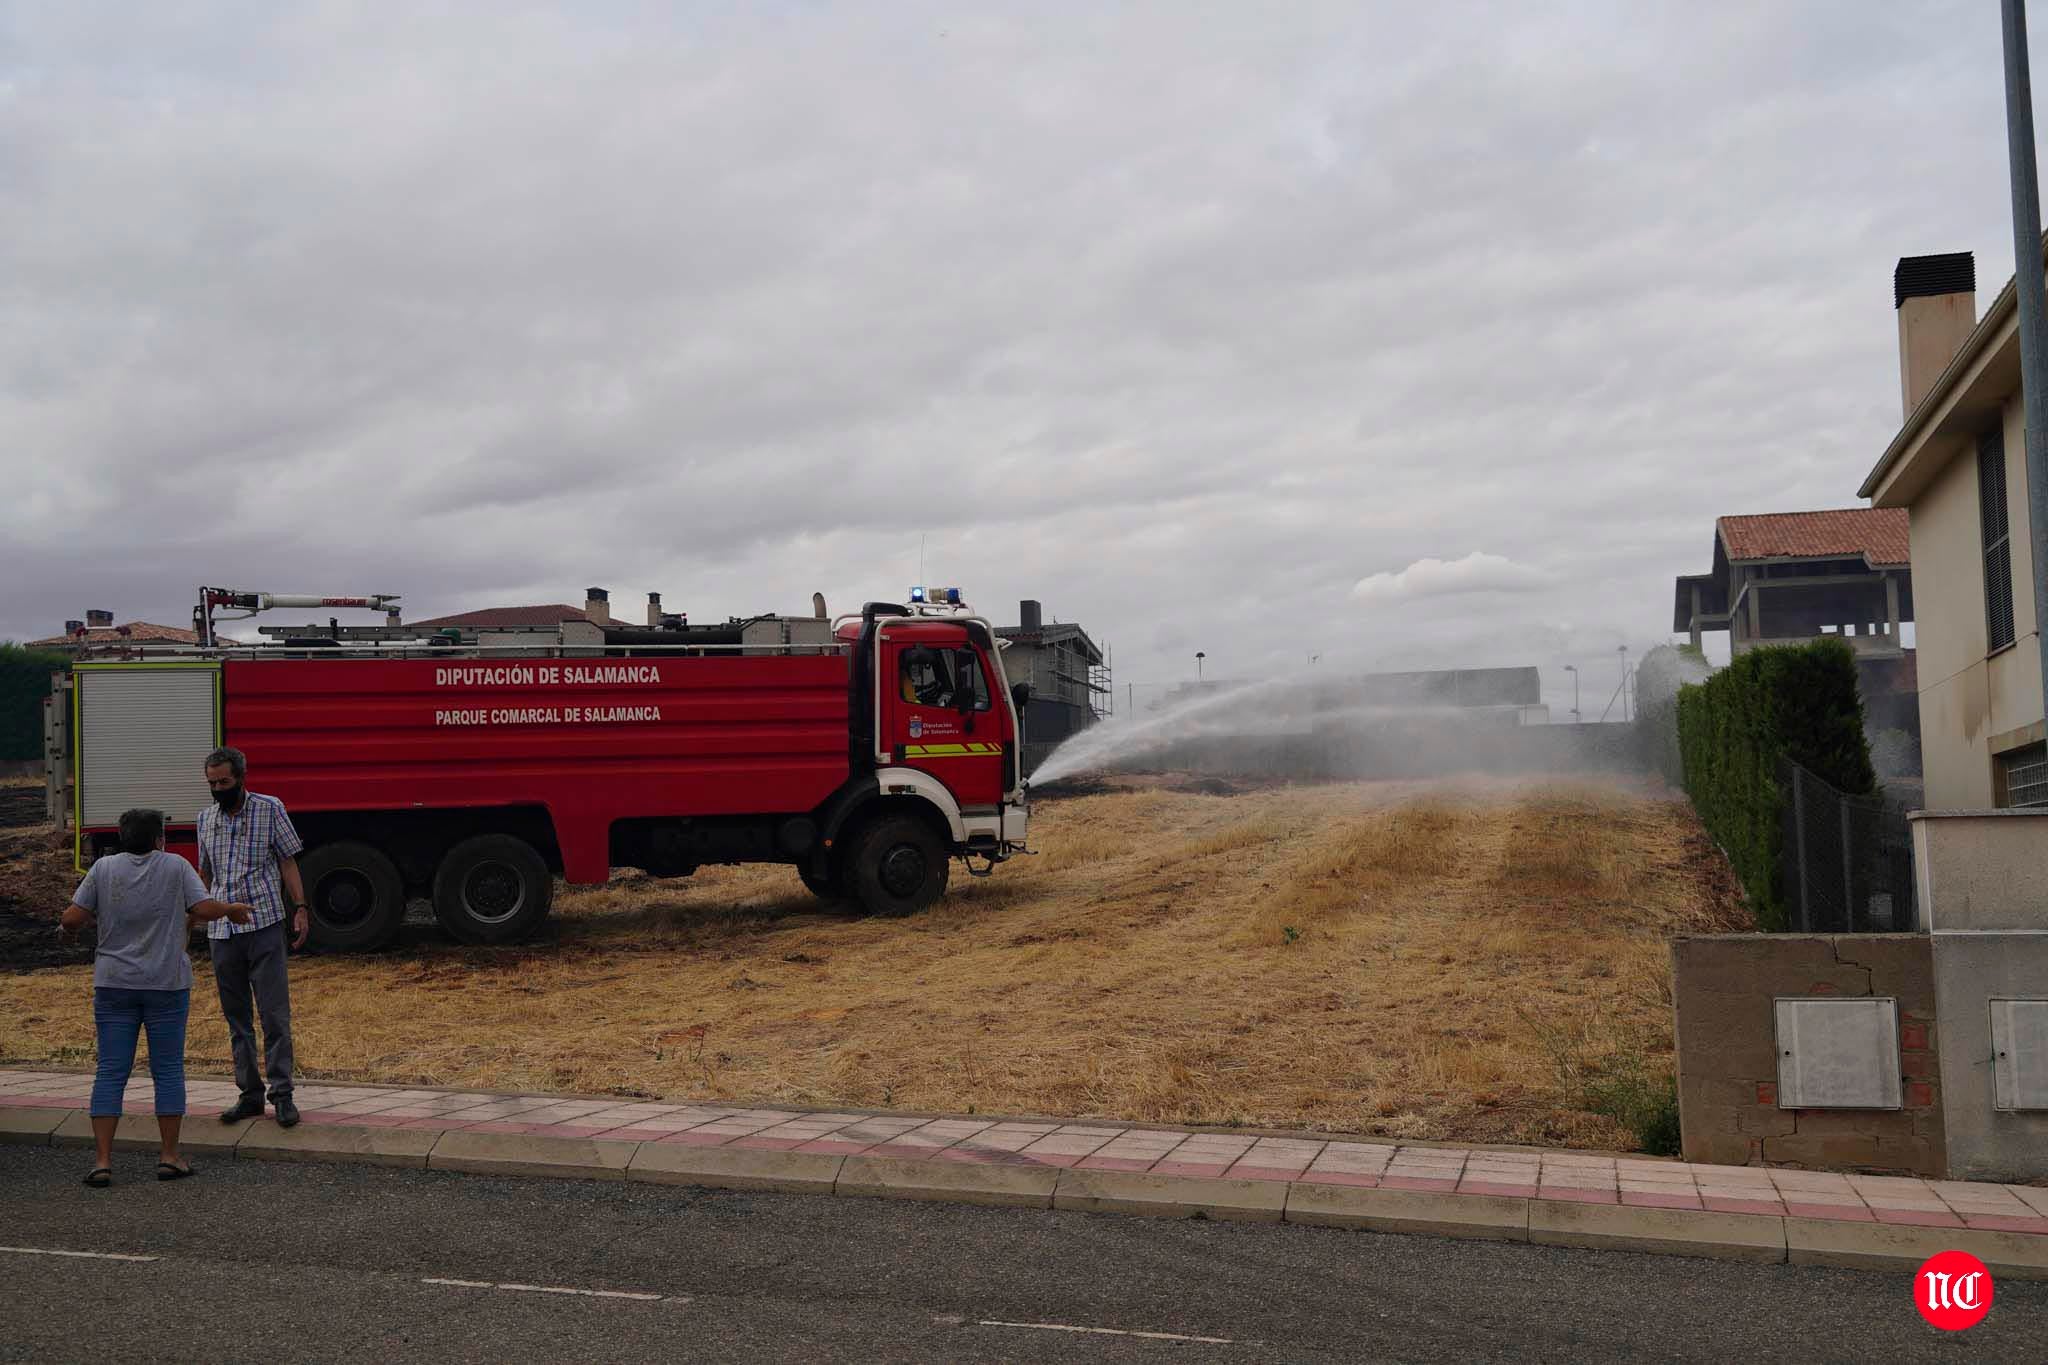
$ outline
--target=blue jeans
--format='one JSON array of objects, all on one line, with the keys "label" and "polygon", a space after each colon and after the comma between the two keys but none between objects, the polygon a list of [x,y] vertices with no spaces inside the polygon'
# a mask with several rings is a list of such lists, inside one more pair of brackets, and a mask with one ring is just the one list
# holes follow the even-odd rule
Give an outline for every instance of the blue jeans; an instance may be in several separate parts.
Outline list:
[{"label": "blue jeans", "polygon": [[99,987],[94,990],[94,1013],[97,1037],[97,1069],[90,1102],[91,1117],[120,1116],[139,1035],[147,1031],[150,1071],[155,1091],[154,1113],[161,1116],[183,1115],[186,1110],[184,1055],[190,990],[151,990]]}]

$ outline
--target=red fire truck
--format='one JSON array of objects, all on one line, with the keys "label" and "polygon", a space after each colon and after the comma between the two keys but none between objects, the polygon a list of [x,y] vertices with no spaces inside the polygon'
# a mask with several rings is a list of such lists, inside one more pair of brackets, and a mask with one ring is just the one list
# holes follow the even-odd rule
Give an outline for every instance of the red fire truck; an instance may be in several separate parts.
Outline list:
[{"label": "red fire truck", "polygon": [[[308,846],[301,860],[315,941],[332,948],[371,949],[395,937],[409,896],[426,896],[452,936],[485,945],[529,936],[548,911],[554,878],[597,885],[617,867],[679,877],[704,864],[789,863],[813,892],[889,916],[917,911],[943,895],[954,859],[979,876],[1024,848],[1029,821],[1020,767],[1022,697],[1008,689],[995,632],[950,590],[914,589],[910,604],[871,603],[855,618],[757,617],[700,627],[669,617],[643,628],[568,620],[547,634],[375,627],[263,628],[271,643],[77,661],[56,683],[49,730],[52,770],[70,775],[61,799],[81,866],[113,847],[119,813],[137,805],[166,810],[171,848],[193,858],[195,813],[208,802],[202,760],[219,743],[247,754],[251,788],[281,798]],[[215,593],[210,600],[251,607],[322,600]],[[207,598],[201,601],[202,640],[215,641]]]}]

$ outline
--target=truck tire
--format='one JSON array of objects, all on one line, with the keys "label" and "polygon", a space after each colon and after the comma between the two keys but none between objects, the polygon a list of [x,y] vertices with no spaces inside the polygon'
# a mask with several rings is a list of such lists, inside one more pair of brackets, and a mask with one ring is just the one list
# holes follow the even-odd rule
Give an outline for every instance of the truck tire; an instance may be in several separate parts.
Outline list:
[{"label": "truck tire", "polygon": [[489,834],[466,839],[446,852],[433,876],[432,899],[437,919],[453,937],[468,944],[491,945],[518,941],[530,935],[548,912],[554,884],[546,862],[531,845],[511,835]]},{"label": "truck tire", "polygon": [[893,917],[907,915],[931,906],[945,893],[951,863],[944,843],[924,821],[908,815],[885,816],[859,834],[847,862],[847,892],[870,914]]},{"label": "truck tire", "polygon": [[346,951],[366,951],[384,947],[396,936],[403,921],[406,903],[402,878],[392,860],[376,848],[361,842],[346,841],[318,846],[301,857],[299,867],[308,906],[310,942],[321,947]]}]

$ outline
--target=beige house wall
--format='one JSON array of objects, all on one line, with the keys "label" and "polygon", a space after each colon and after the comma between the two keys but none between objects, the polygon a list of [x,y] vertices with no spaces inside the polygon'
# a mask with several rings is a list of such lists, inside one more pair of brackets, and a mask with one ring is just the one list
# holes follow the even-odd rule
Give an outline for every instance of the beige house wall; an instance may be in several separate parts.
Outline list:
[{"label": "beige house wall", "polygon": [[2022,410],[2015,394],[2003,411],[2016,644],[1987,657],[1982,538],[1974,442],[1959,442],[1939,473],[1910,505],[1925,796],[1928,809],[1983,809],[1993,806],[1993,743],[2043,720],[2038,636],[2035,628]]}]

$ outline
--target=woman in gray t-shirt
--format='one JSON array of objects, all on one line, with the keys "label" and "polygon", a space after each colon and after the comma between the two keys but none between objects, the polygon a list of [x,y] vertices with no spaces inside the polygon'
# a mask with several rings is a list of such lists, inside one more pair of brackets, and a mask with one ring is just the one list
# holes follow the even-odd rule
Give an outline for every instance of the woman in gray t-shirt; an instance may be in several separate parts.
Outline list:
[{"label": "woman in gray t-shirt", "polygon": [[139,1035],[146,1031],[161,1147],[157,1178],[170,1181],[194,1174],[177,1147],[185,1107],[184,1046],[192,974],[186,948],[192,924],[222,918],[246,924],[252,908],[212,899],[190,863],[163,850],[163,815],[156,810],[126,811],[119,820],[120,852],[103,855],[93,863],[60,920],[67,937],[95,918],[99,922],[93,986],[98,1063],[89,1111],[95,1140],[96,1163],[84,1183],[99,1188],[112,1183],[111,1151]]}]

